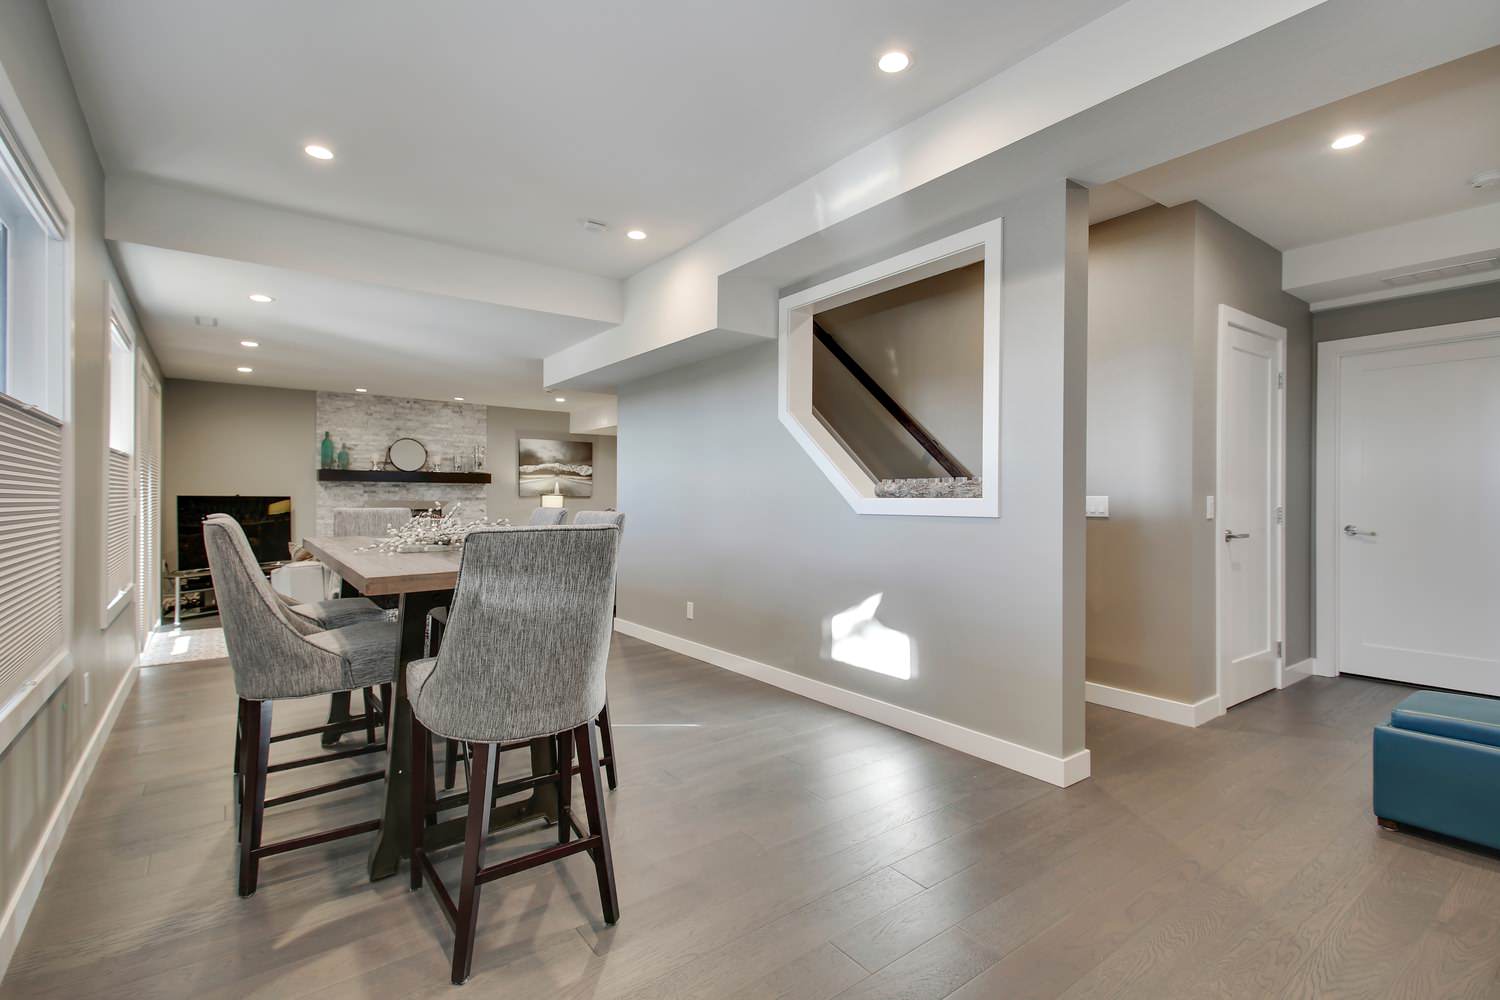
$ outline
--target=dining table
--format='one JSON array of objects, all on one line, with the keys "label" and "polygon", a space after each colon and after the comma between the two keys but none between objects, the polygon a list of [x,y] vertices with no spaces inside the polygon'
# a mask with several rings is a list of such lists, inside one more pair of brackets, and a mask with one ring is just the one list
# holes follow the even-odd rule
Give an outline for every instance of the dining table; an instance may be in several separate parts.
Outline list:
[{"label": "dining table", "polygon": [[[385,706],[387,747],[384,801],[380,825],[368,859],[368,873],[372,882],[396,874],[402,860],[410,861],[412,847],[410,770],[412,729],[406,685],[406,665],[425,656],[429,612],[449,604],[456,584],[461,554],[458,549],[410,552],[390,551],[377,538],[354,536],[318,536],[303,538],[302,547],[344,581],[345,589],[369,597],[395,597],[400,638],[390,706]],[[558,813],[557,793],[550,782],[521,782],[531,786],[527,797],[494,806],[489,829],[495,831],[538,819],[556,823]],[[468,790],[459,793],[430,797],[424,844],[428,851],[464,841],[464,815],[442,821],[441,812],[467,804]],[[555,744],[546,738],[530,742],[532,778],[548,775],[555,771]],[[436,787],[430,777],[426,787]]]}]

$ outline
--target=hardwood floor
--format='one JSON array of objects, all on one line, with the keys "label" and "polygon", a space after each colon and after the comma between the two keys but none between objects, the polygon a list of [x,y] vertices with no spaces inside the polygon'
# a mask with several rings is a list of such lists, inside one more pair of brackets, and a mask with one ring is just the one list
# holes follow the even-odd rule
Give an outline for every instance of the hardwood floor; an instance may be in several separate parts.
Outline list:
[{"label": "hardwood floor", "polygon": [[[609,680],[622,783],[608,798],[623,919],[603,926],[592,868],[586,856],[492,885],[483,899],[471,995],[570,998],[751,998],[1298,997],[1500,997],[1500,862],[1494,855],[1377,828],[1369,807],[1370,729],[1408,690],[1354,679],[1314,679],[1258,699],[1196,731],[1090,705],[1087,724],[1096,777],[1064,791],[629,638],[617,638]],[[405,874],[372,885],[363,876],[367,837],[266,860],[256,896],[236,898],[229,769],[235,701],[226,663],[145,668],[83,798],[0,993],[7,997],[448,997],[448,931],[429,893],[410,893]],[[267,833],[279,837],[375,815],[379,784],[268,812]],[[273,794],[368,767],[357,761],[273,777]],[[326,698],[277,709],[277,731],[320,721]],[[554,839],[540,827],[497,842],[490,860]],[[458,857],[451,850],[439,866],[451,882]]]}]

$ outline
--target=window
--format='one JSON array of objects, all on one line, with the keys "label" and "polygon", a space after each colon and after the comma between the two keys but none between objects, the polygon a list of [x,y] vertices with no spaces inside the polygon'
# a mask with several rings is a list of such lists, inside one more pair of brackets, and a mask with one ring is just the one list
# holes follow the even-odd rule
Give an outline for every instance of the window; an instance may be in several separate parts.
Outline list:
[{"label": "window", "polygon": [[161,474],[160,453],[161,385],[142,358],[137,385],[137,421],[136,474],[137,518],[136,619],[138,646],[144,646],[148,634],[159,622],[161,605],[160,550],[159,526],[161,521]]},{"label": "window", "polygon": [[41,156],[28,157],[13,127],[13,95],[0,92],[0,752],[67,676],[68,611],[66,601],[69,568],[65,526],[69,480],[65,455],[70,324],[68,316],[71,249],[67,237],[68,204],[49,197],[62,189],[41,180],[54,174],[36,168]]},{"label": "window", "polygon": [[133,342],[125,332],[117,315],[112,315],[109,324],[110,344],[109,367],[109,440],[106,472],[104,625],[108,625],[130,599],[134,580],[133,469],[136,368]]}]

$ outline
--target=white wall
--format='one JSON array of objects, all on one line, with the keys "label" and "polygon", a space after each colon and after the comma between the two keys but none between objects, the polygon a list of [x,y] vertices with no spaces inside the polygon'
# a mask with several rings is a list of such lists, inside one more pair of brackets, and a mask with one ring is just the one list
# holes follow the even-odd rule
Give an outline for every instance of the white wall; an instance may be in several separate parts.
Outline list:
[{"label": "white wall", "polygon": [[[1059,181],[1001,207],[1006,227],[1002,329],[1001,518],[860,516],[850,508],[776,419],[776,347],[769,343],[641,380],[621,388],[620,507],[628,513],[619,601],[621,618],[865,695],[1058,758],[1083,750],[1082,481],[1086,204],[1080,191]],[[880,593],[879,621],[911,637],[916,653],[915,674],[906,681],[834,662],[824,647],[830,617]],[[695,620],[684,617],[684,602],[695,601]]]}]

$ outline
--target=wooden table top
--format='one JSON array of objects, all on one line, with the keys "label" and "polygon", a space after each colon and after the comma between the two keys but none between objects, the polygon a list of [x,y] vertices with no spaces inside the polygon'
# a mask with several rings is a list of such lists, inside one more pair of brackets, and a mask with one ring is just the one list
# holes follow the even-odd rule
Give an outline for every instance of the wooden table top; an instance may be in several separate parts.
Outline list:
[{"label": "wooden table top", "polygon": [[302,546],[346,582],[367,596],[389,595],[453,589],[456,583],[460,557],[458,552],[391,553],[367,548],[378,540],[373,537],[350,536],[344,537],[319,536],[302,539]]}]

